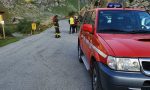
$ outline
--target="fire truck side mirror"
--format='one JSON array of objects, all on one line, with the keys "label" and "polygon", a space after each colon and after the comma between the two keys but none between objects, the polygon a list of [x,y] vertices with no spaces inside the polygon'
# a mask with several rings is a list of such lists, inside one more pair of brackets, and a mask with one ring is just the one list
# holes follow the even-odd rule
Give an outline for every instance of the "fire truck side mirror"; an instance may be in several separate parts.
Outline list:
[{"label": "fire truck side mirror", "polygon": [[81,30],[85,31],[86,32],[92,33],[93,31],[93,26],[90,24],[84,24],[81,26]]}]

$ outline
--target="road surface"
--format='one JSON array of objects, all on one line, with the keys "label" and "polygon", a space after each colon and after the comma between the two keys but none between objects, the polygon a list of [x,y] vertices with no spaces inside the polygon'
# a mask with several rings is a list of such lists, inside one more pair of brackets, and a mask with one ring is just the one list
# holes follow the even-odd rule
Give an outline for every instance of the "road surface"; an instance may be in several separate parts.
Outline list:
[{"label": "road surface", "polygon": [[69,22],[64,20],[60,22],[61,29],[62,35],[61,39],[58,39],[54,38],[54,30],[53,28],[43,32],[43,33],[29,37],[26,38],[15,43],[8,45],[4,47],[0,48],[0,90],[91,90],[91,85],[90,76],[88,72],[86,70],[83,64],[78,63],[77,52],[77,34],[69,35],[68,32],[69,27],[68,23]]}]

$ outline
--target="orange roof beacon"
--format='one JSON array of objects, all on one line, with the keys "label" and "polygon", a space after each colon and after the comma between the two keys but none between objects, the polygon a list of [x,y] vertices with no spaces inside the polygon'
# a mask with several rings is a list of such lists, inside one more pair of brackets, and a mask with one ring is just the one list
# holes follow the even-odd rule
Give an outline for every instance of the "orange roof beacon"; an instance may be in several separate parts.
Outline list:
[{"label": "orange roof beacon", "polygon": [[108,8],[98,8],[86,11],[84,15],[84,20],[82,25],[81,26],[80,32],[78,38],[78,53],[79,61],[85,63],[83,64],[87,67],[85,68],[90,71],[92,75],[92,90],[150,90],[150,16],[146,11],[138,9],[128,8],[123,8],[117,4],[113,5],[112,6],[113,2]]}]

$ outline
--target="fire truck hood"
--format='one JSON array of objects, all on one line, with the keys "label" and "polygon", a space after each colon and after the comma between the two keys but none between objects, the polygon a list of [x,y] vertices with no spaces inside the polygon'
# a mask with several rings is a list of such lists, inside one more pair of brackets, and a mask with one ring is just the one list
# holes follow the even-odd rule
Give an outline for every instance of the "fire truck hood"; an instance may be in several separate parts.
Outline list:
[{"label": "fire truck hood", "polygon": [[110,47],[114,53],[114,56],[119,57],[150,57],[150,34],[124,34],[125,35],[121,34],[99,34],[99,36],[103,38]]}]

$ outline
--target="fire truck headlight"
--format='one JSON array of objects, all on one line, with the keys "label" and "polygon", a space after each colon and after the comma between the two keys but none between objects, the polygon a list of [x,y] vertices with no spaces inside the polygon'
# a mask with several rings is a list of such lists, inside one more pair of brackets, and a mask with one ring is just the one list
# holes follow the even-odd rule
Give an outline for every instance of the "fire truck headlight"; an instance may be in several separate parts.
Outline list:
[{"label": "fire truck headlight", "polygon": [[111,69],[121,71],[140,71],[140,67],[139,60],[136,58],[117,58],[110,56],[108,56],[107,63],[107,64]]},{"label": "fire truck headlight", "polygon": [[107,65],[112,69],[116,70],[117,69],[117,65],[116,58],[111,56],[108,56],[107,61]]}]

